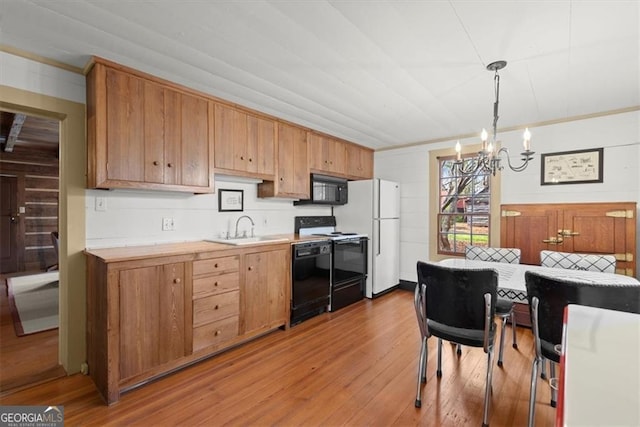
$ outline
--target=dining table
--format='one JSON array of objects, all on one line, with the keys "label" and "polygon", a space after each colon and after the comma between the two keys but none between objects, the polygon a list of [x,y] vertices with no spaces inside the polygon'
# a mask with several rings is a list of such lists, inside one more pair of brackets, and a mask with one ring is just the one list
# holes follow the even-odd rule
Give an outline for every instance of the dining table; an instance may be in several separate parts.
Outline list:
[{"label": "dining table", "polygon": [[528,304],[525,277],[525,273],[529,271],[552,276],[559,279],[576,280],[592,283],[618,285],[640,285],[640,281],[633,277],[619,274],[584,270],[555,268],[524,264],[514,264],[491,261],[469,260],[462,258],[446,258],[438,263],[446,266],[464,268],[494,268],[498,273],[498,296],[508,300],[523,304]]}]

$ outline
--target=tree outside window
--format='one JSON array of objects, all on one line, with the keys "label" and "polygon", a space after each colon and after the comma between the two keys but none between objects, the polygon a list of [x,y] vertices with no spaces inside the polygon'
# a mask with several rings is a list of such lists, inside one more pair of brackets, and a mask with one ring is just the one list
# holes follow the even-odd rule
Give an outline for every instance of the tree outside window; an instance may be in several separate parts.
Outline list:
[{"label": "tree outside window", "polygon": [[[454,166],[455,156],[439,157],[439,200],[438,223],[438,254],[464,255],[466,245],[472,245],[489,247],[491,192],[490,183],[492,178],[488,172],[480,171],[472,175],[461,175]],[[471,163],[474,155],[462,156],[465,168]]]}]

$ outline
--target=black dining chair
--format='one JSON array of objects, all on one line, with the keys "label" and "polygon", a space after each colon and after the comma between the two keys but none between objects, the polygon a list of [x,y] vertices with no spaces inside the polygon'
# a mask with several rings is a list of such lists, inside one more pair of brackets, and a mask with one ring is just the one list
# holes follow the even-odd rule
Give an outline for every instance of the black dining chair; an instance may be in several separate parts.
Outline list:
[{"label": "black dining chair", "polygon": [[[538,366],[543,366],[546,359],[551,361],[551,377],[555,377],[555,366],[560,360],[560,355],[555,349],[557,345],[562,343],[563,320],[565,306],[569,304],[576,304],[588,306],[635,313],[640,313],[640,285],[623,285],[599,284],[588,281],[572,280],[565,278],[559,278],[544,274],[526,271],[525,278],[534,338],[534,349],[535,355],[532,364],[528,423],[530,427],[534,426]],[[556,406],[557,392],[552,389],[551,406]]]},{"label": "black dining chair", "polygon": [[[517,248],[504,248],[486,247],[471,245],[467,245],[465,249],[465,259],[516,264],[520,264],[521,250]],[[503,367],[503,356],[506,325],[507,319],[510,319],[512,327],[512,347],[517,349],[517,333],[516,329],[517,325],[515,315],[514,306],[514,302],[508,299],[499,297],[496,306],[496,315],[502,319],[502,325],[500,339],[498,362],[498,366]],[[462,352],[458,347],[458,355]]]},{"label": "black dining chair", "polygon": [[418,379],[415,406],[421,408],[421,395],[422,383],[426,383],[426,372],[428,356],[427,340],[432,336],[438,337],[437,377],[442,377],[442,340],[473,347],[481,347],[487,355],[487,367],[484,402],[483,426],[488,426],[493,365],[493,355],[496,327],[494,320],[497,297],[498,275],[496,270],[489,268],[477,269],[449,267],[437,264],[418,261],[417,266],[418,283],[415,290],[414,303],[421,335],[421,346],[418,370]]}]

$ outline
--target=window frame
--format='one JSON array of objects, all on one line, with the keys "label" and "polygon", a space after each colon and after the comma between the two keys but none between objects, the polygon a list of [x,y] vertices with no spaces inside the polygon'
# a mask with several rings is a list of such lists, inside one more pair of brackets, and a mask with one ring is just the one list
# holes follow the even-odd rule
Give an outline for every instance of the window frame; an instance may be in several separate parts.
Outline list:
[{"label": "window frame", "polygon": [[[452,165],[445,162],[455,162],[456,156],[449,155],[438,157],[438,205],[437,222],[438,226],[437,253],[441,255],[456,256],[463,256],[465,247],[469,244],[473,245],[490,246],[491,218],[490,206],[492,197],[491,174],[484,171],[471,175],[456,174]],[[442,190],[448,182],[456,187],[454,192],[450,191],[444,196]],[[474,224],[486,224],[486,232],[475,233]],[[463,161],[475,157],[476,153],[468,153],[460,155]],[[443,220],[448,221],[450,225],[446,232],[442,232]],[[476,211],[475,206],[485,205],[486,209]],[[449,206],[443,209],[443,200],[449,200]],[[469,230],[458,230],[459,224],[463,224]],[[484,186],[480,191],[476,191],[477,185]],[[469,211],[467,204],[470,200],[472,207]],[[461,201],[463,204],[462,211],[459,210]],[[442,244],[446,241],[449,250]],[[485,199],[487,203],[476,203]],[[464,221],[457,221],[462,216]],[[451,240],[447,236],[453,236]],[[458,192],[462,190],[462,195]]]},{"label": "window frame", "polygon": [[[439,184],[439,158],[456,155],[454,147],[456,141],[450,141],[446,143],[448,148],[429,150],[429,184],[428,189],[429,210],[428,221],[429,225],[428,244],[428,253],[427,260],[436,261],[453,257],[462,256],[465,254],[455,255],[451,253],[439,253],[438,248],[439,231],[438,218],[440,202],[439,198],[440,194]],[[500,228],[501,218],[500,214],[501,194],[501,175],[504,171],[495,175],[490,177],[491,183],[490,183],[492,195],[490,202],[489,217],[489,245],[500,241]],[[481,144],[468,144],[462,146],[462,155],[476,155],[481,149]]]}]

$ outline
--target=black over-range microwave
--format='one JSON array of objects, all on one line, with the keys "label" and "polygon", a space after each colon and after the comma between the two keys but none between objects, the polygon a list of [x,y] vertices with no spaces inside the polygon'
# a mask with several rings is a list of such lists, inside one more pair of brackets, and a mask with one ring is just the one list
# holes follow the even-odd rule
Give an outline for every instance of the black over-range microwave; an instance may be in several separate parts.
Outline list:
[{"label": "black over-range microwave", "polygon": [[310,193],[312,199],[295,201],[293,205],[310,204],[341,205],[348,203],[348,184],[346,179],[323,175],[317,174],[311,174]]}]

